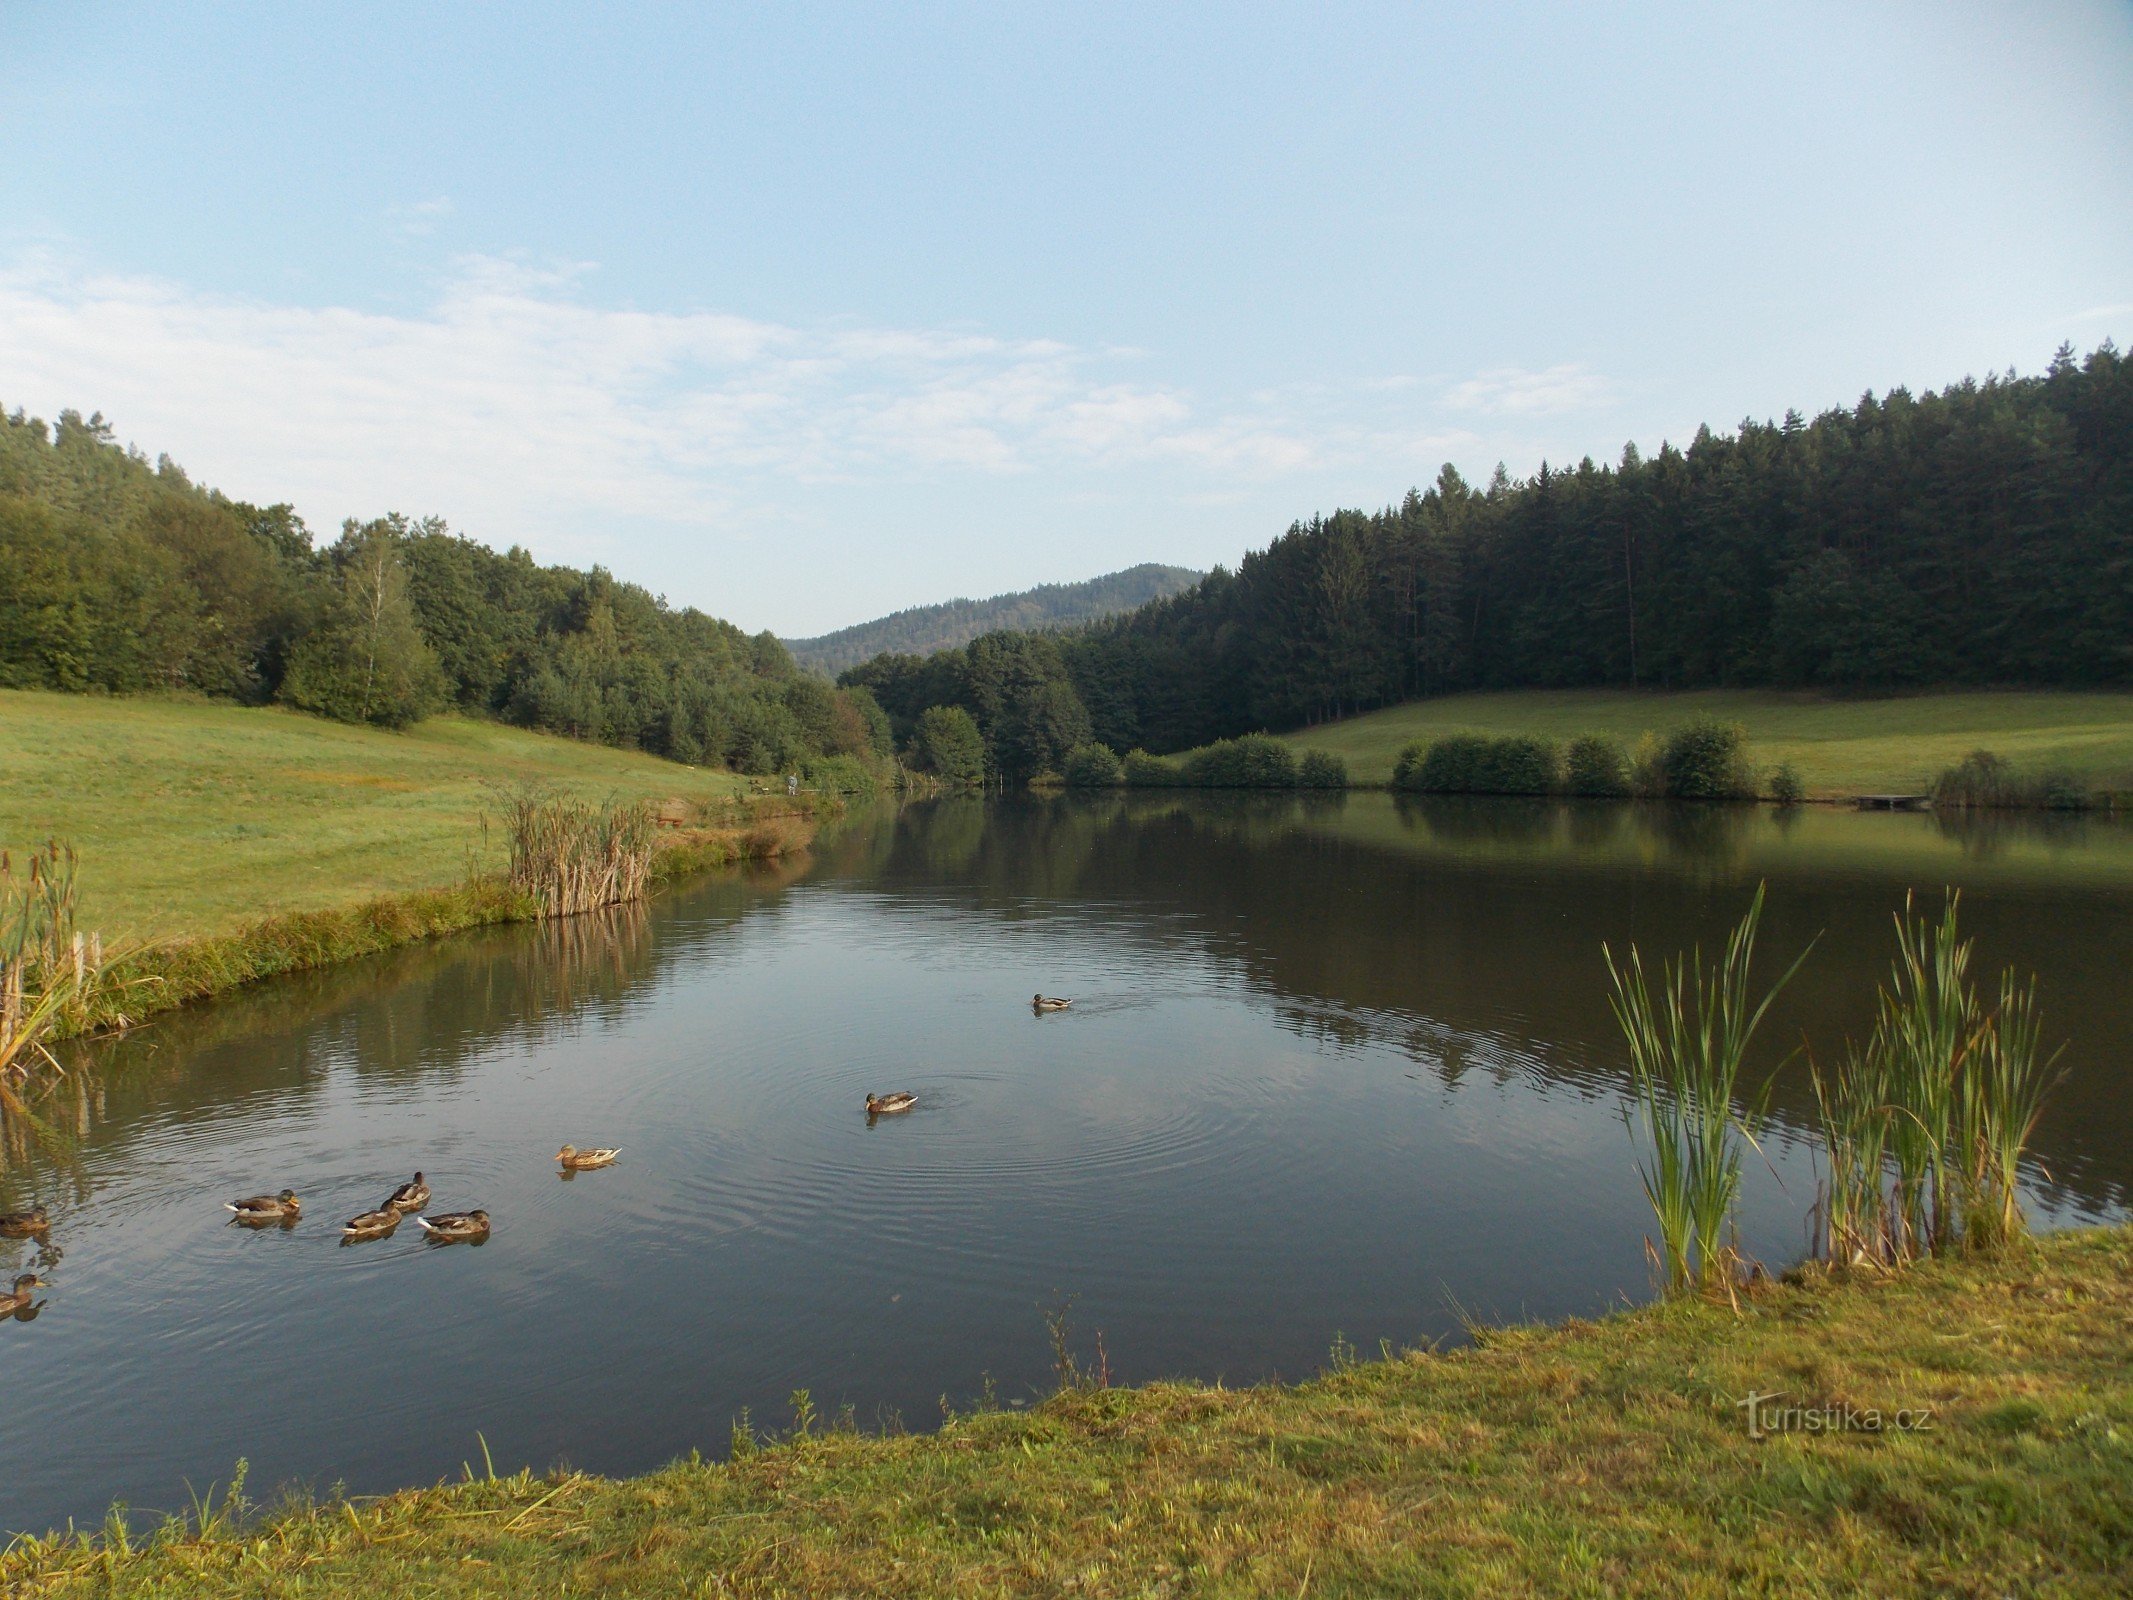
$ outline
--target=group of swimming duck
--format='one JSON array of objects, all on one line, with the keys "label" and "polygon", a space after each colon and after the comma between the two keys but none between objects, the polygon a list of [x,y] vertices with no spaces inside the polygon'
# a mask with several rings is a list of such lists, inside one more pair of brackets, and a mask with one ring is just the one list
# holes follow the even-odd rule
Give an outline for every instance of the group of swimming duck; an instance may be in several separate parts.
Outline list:
[{"label": "group of swimming duck", "polygon": [[[49,1221],[45,1206],[37,1204],[24,1211],[0,1214],[0,1237],[42,1239],[49,1229]],[[0,1319],[29,1312],[34,1290],[50,1284],[32,1272],[17,1276],[9,1292],[0,1293]]]},{"label": "group of swimming duck", "polygon": [[[486,1239],[492,1226],[484,1209],[426,1214],[433,1192],[420,1170],[390,1193],[378,1208],[358,1214],[342,1226],[343,1243],[389,1237],[409,1214],[432,1240],[439,1243],[474,1242]],[[302,1202],[295,1190],[286,1187],[277,1193],[256,1195],[225,1203],[234,1223],[252,1227],[293,1226],[301,1216]],[[47,1209],[39,1203],[22,1212],[0,1213],[0,1237],[41,1238],[50,1230]],[[619,1147],[578,1148],[565,1143],[556,1157],[565,1175],[610,1166],[620,1154]],[[904,1090],[878,1096],[869,1090],[864,1101],[869,1118],[906,1112],[918,1105],[918,1095]],[[29,1307],[33,1290],[50,1285],[32,1273],[18,1276],[10,1293],[0,1293],[0,1318]],[[1033,995],[1032,1010],[1040,1014],[1065,1010],[1073,1003],[1068,999],[1040,994]]]},{"label": "group of swimming duck", "polygon": [[[439,1243],[472,1242],[485,1239],[492,1229],[489,1214],[483,1209],[425,1214],[433,1193],[422,1172],[417,1171],[411,1180],[398,1186],[377,1208],[352,1217],[342,1228],[343,1243],[389,1237],[410,1214],[432,1240]],[[302,1201],[293,1190],[285,1188],[277,1193],[251,1196],[225,1203],[236,1223],[252,1227],[291,1226],[301,1217]],[[565,1174],[610,1166],[620,1154],[619,1148],[602,1147],[582,1150],[565,1143],[556,1157]]]}]

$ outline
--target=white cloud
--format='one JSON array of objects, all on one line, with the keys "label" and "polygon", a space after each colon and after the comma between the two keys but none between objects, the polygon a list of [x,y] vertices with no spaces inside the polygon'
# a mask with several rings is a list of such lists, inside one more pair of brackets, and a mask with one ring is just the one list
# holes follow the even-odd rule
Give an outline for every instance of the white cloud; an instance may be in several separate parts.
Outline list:
[{"label": "white cloud", "polygon": [[453,214],[455,207],[448,197],[439,196],[416,202],[389,207],[387,216],[397,232],[406,237],[414,238],[425,237],[434,233],[439,223]]},{"label": "white cloud", "polygon": [[1511,367],[1489,369],[1452,387],[1443,398],[1456,409],[1492,414],[1539,415],[1593,408],[1612,398],[1607,379],[1580,364],[1570,363],[1534,371]]},{"label": "white cloud", "polygon": [[498,543],[633,517],[704,526],[774,503],[780,481],[840,482],[956,471],[995,475],[1058,465],[1100,469],[1167,460],[1263,476],[1316,461],[1321,449],[1277,416],[1207,416],[1182,392],[1117,380],[1115,354],[951,330],[787,326],[723,314],[646,312],[597,307],[577,296],[588,268],[540,269],[487,257],[458,261],[429,310],[411,316],[206,296],[161,280],[73,272],[43,257],[0,272],[0,400],[38,410],[101,409],[150,451],[169,450],[201,478],[253,499],[291,499],[316,527],[390,507],[439,511]]}]

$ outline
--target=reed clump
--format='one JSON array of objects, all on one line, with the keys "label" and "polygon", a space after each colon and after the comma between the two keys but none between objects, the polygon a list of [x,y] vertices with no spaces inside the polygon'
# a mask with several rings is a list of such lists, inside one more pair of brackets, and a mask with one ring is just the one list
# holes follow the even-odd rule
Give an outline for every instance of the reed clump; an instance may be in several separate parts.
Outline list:
[{"label": "reed clump", "polygon": [[1916,914],[1909,898],[1897,920],[1898,952],[1889,983],[1880,991],[1876,1021],[1864,1046],[1849,1046],[1832,1072],[1814,1074],[1828,1166],[1818,1231],[1826,1257],[1837,1265],[1890,1267],[1960,1246],[1990,1251],[2018,1235],[2026,1225],[2019,1202],[2020,1168],[2046,1098],[2057,1079],[2055,1054],[2044,1054],[2035,980],[2001,972],[1996,1004],[1985,1004],[1970,976],[1972,945],[1959,930],[1959,894],[1950,892],[1936,921]]},{"label": "reed clump", "polygon": [[508,884],[533,899],[545,917],[575,915],[595,908],[640,900],[649,892],[657,833],[655,813],[648,804],[597,804],[566,795],[521,789],[502,798],[502,816],[509,849]]},{"label": "reed clump", "polygon": [[79,858],[72,846],[52,841],[29,857],[26,870],[19,875],[9,854],[0,850],[0,1107],[21,1116],[28,1111],[17,1089],[34,1071],[59,1069],[48,1041],[82,1025],[110,984],[102,938],[75,926]]},{"label": "reed clump", "polygon": [[1602,946],[1612,985],[1611,1006],[1629,1046],[1635,1091],[1650,1150],[1639,1170],[1661,1234],[1657,1258],[1670,1292],[1731,1290],[1740,1262],[1733,1222],[1745,1149],[1755,1144],[1770,1086],[1751,1096],[1742,1092],[1741,1077],[1748,1048],[1771,1002],[1804,962],[1806,951],[1758,999],[1752,999],[1750,972],[1765,894],[1760,885],[1716,962],[1707,968],[1700,947],[1666,962],[1654,978],[1634,944],[1621,964]]}]

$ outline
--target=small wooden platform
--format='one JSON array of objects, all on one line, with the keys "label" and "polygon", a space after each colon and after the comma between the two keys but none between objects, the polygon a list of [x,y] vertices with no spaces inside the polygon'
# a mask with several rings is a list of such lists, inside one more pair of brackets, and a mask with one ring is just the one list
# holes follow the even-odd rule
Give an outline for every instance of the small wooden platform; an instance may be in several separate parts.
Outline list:
[{"label": "small wooden platform", "polygon": [[1856,800],[1857,808],[1865,810],[1902,811],[1923,811],[1930,808],[1930,796],[1923,794],[1875,794],[1858,796]]}]

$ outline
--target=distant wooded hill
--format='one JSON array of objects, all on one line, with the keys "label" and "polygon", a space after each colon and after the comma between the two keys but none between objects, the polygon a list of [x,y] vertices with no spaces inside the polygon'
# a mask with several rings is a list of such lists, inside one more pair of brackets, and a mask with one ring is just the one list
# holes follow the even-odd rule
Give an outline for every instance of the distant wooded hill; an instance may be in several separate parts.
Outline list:
[{"label": "distant wooded hill", "polygon": [[1462,691],[1523,688],[1805,688],[1847,692],[1923,686],[2133,687],[2133,361],[2107,343],[2082,360],[2063,347],[2040,377],[1997,376],[1916,394],[1902,387],[1817,416],[1699,429],[1685,449],[1667,443],[1648,458],[1630,444],[1612,467],[1586,459],[1515,481],[1502,466],[1486,486],[1471,486],[1450,466],[1395,507],[1314,517],[1185,592],[1060,635],[993,634],[936,655],[885,654],[843,674],[845,685],[870,689],[901,739],[934,707],[962,707],[984,739],[989,770],[1005,777],[1060,770],[1078,743],[1175,752],[1254,730],[1289,730],[1412,699]]},{"label": "distant wooded hill", "polygon": [[814,638],[784,641],[798,662],[833,675],[884,653],[925,655],[967,643],[984,634],[1003,631],[1029,632],[1054,630],[1108,617],[1184,591],[1200,581],[1205,574],[1180,567],[1146,563],[1082,582],[1048,585],[980,600],[960,599],[913,608]]}]

